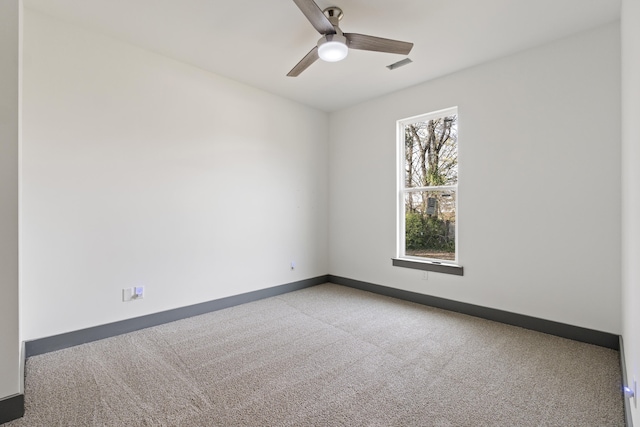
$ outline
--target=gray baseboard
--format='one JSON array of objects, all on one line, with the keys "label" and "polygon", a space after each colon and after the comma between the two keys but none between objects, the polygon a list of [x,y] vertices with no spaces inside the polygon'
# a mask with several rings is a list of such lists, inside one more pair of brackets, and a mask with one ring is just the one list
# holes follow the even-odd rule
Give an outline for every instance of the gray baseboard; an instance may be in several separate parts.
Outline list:
[{"label": "gray baseboard", "polygon": [[[624,350],[623,339],[621,335],[619,338],[619,343],[620,361],[622,377],[622,386],[628,385],[628,379],[626,370],[626,366]],[[623,394],[624,409],[625,419],[625,427],[633,427],[632,417],[631,412],[631,398]]]},{"label": "gray baseboard", "polygon": [[29,357],[74,346],[186,318],[293,291],[328,282],[359,289],[396,298],[499,322],[613,349],[620,350],[620,343],[618,335],[490,308],[427,295],[332,275],[325,275],[300,281],[175,309],[53,336],[25,342],[25,357]]},{"label": "gray baseboard", "polygon": [[612,349],[619,350],[619,336],[614,334],[589,329],[515,313],[485,307],[427,295],[369,283],[333,275],[329,275],[329,282],[396,298],[417,303],[503,323],[578,341]]},{"label": "gray baseboard", "polygon": [[24,394],[17,394],[0,400],[0,424],[1,424],[20,418],[24,416]]},{"label": "gray baseboard", "polygon": [[325,275],[304,280],[224,298],[143,316],[89,328],[25,342],[25,353],[27,358],[33,356],[111,337],[170,322],[258,300],[325,283],[329,281],[329,275]]}]

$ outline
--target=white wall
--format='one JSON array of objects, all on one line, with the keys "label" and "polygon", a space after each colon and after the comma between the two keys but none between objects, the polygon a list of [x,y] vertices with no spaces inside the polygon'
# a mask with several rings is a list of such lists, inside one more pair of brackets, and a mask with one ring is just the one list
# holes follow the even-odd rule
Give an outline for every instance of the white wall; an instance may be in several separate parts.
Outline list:
[{"label": "white wall", "polygon": [[[622,331],[626,356],[627,380],[630,385],[634,379],[640,382],[640,210],[640,41],[640,0],[623,0],[621,17],[622,41],[622,180],[622,257],[623,261],[622,278],[623,324]],[[636,425],[640,424],[640,413],[637,406],[632,406],[632,416]]]},{"label": "white wall", "polygon": [[[614,333],[620,333],[620,31],[618,23],[453,74],[331,115],[330,157],[330,271],[335,275]],[[459,235],[460,261],[465,273],[463,277],[431,273],[424,282],[421,271],[392,267],[391,258],[395,255],[396,201],[395,121],[404,118],[453,106],[459,106]],[[402,69],[397,70],[397,78],[402,79]]]},{"label": "white wall", "polygon": [[[23,327],[22,340],[34,339],[327,274],[327,205],[328,115],[155,54],[58,21],[34,11],[26,10],[24,42],[23,196]],[[122,287],[146,285],[145,300],[121,303]],[[291,272],[290,261],[295,260],[298,268]]]},{"label": "white wall", "polygon": [[0,1],[0,399],[21,392],[20,371],[18,254],[18,212],[19,164],[19,102],[20,56],[19,52],[20,40],[20,17],[22,6],[19,0]]}]

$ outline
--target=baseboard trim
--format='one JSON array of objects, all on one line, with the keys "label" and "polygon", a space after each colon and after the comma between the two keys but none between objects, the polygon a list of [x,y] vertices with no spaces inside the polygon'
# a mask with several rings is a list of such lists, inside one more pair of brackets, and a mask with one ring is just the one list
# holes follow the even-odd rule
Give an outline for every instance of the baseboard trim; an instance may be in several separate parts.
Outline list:
[{"label": "baseboard trim", "polygon": [[[619,335],[619,346],[620,360],[622,379],[622,387],[629,385],[626,369],[626,364],[624,350],[623,341],[623,337]],[[631,398],[623,393],[624,410],[625,418],[625,427],[633,427],[632,417],[631,412]]]},{"label": "baseboard trim", "polygon": [[25,353],[27,358],[33,356],[67,348],[131,332],[142,329],[223,309],[306,288],[328,282],[330,276],[324,275],[308,279],[232,296],[197,304],[107,324],[61,334],[25,342]]},{"label": "baseboard trim", "polygon": [[618,350],[620,344],[618,335],[547,320],[534,317],[451,300],[370,283],[333,275],[329,275],[329,282],[396,298],[417,303],[503,323],[578,341]]},{"label": "baseboard trim", "polygon": [[0,424],[1,424],[23,417],[25,412],[24,403],[24,394],[17,394],[0,400]]}]

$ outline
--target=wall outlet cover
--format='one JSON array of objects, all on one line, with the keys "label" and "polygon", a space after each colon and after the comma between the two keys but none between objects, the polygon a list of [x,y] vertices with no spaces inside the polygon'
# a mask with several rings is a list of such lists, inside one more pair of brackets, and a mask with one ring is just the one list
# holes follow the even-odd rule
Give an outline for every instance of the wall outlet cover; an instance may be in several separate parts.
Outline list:
[{"label": "wall outlet cover", "polygon": [[139,287],[123,288],[122,293],[122,298],[123,302],[127,302],[142,299],[144,298],[144,286],[137,286]]}]

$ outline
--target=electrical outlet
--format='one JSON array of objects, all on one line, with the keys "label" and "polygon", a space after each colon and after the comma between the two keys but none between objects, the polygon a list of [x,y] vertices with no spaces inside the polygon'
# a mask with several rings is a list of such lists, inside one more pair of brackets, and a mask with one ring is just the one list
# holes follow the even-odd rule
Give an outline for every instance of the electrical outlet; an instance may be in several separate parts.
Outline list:
[{"label": "electrical outlet", "polygon": [[421,279],[424,280],[428,280],[428,271],[423,271],[422,274]]},{"label": "electrical outlet", "polygon": [[137,287],[125,288],[122,290],[122,294],[123,302],[138,300],[144,298],[144,286],[135,286]]}]

